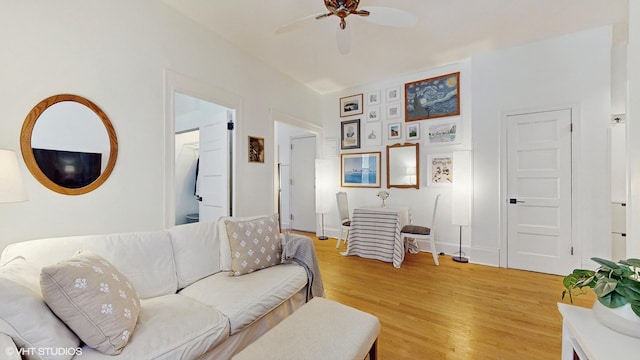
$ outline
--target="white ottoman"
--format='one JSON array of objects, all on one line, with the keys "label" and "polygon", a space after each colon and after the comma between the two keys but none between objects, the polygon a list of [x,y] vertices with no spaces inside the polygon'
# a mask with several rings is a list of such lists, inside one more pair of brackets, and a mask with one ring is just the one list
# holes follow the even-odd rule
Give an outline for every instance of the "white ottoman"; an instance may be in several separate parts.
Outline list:
[{"label": "white ottoman", "polygon": [[377,340],[380,330],[380,324],[378,318],[372,315],[327,299],[316,297],[239,353],[234,356],[232,360],[324,360],[328,359],[337,360],[363,360],[369,354],[369,360],[375,360],[377,355]]}]

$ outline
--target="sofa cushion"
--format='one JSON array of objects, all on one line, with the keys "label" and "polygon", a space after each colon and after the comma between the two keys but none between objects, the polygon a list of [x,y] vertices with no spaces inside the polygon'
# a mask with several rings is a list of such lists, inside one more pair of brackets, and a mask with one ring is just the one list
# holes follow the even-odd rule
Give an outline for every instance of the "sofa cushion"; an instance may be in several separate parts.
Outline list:
[{"label": "sofa cushion", "polygon": [[235,221],[248,221],[257,219],[265,217],[263,214],[258,216],[242,217],[227,217],[229,216],[220,217],[217,221],[217,227],[218,237],[220,248],[220,267],[221,271],[231,271],[231,251],[230,244],[228,240],[227,230],[226,226],[226,222],[230,220]]},{"label": "sofa cushion", "polygon": [[7,246],[3,251],[1,260],[18,256],[22,256],[38,269],[70,258],[78,251],[83,250],[90,251],[103,257],[121,271],[131,282],[141,298],[146,298],[170,294],[174,294],[177,290],[177,281],[171,240],[167,231],[154,231],[152,232],[135,232],[114,234],[81,236],[41,239],[14,243]]},{"label": "sofa cushion", "polygon": [[[200,279],[220,271],[220,247],[217,228],[219,222],[215,221],[209,222],[199,222],[181,225],[176,226],[168,230],[171,238],[176,267],[178,284],[179,289],[183,288]],[[228,241],[225,234],[224,241]]]},{"label": "sofa cushion", "polygon": [[43,295],[47,304],[56,315],[69,326],[81,340],[89,346],[103,353],[111,355],[119,354],[128,342],[135,328],[140,308],[140,300],[129,279],[103,258],[88,252],[81,252],[67,260],[42,269],[40,280]]},{"label": "sofa cushion", "polygon": [[[117,357],[117,359],[137,360],[142,359],[166,360],[183,359],[197,359],[208,350],[218,345],[229,336],[229,328],[228,319],[218,311],[191,298],[176,294],[141,300],[141,311],[136,329],[129,343]],[[109,359],[89,348],[84,348],[81,359]]]},{"label": "sofa cushion", "polygon": [[236,221],[230,220],[226,221],[226,228],[231,250],[231,275],[237,276],[249,273],[279,264],[281,259],[281,247],[279,235],[278,213],[270,216],[248,221]]},{"label": "sofa cushion", "polygon": [[[241,276],[235,277],[230,277],[225,273],[218,273],[196,282],[182,290],[180,294],[190,297],[219,310],[229,318],[232,335],[240,331],[272,310],[293,295],[305,287],[307,283],[307,273],[301,266],[294,264],[282,264]],[[225,289],[219,291],[212,289]]]},{"label": "sofa cushion", "polygon": [[[39,277],[39,270],[32,265],[26,262],[24,258],[18,257],[8,262],[0,268],[0,331],[10,336],[18,347],[38,349],[53,348],[77,348],[80,342],[77,336],[71,331],[49,310],[42,297],[38,281]],[[67,356],[27,355],[25,359],[69,359],[73,354]]]}]

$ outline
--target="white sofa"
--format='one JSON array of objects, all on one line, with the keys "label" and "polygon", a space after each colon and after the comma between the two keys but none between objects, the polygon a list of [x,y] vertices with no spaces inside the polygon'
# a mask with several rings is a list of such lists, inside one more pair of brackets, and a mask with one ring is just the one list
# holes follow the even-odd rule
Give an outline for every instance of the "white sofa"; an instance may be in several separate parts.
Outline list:
[{"label": "white sofa", "polygon": [[[216,221],[180,225],[165,231],[121,233],[117,234],[40,239],[11,244],[4,249],[0,258],[0,265],[20,256],[38,269],[67,259],[79,250],[87,250],[101,256],[112,264],[131,281],[141,300],[141,310],[135,330],[121,354],[115,356],[105,355],[84,345],[73,359],[228,359],[305,304],[308,278],[304,267],[294,264],[281,264],[240,276],[228,276],[231,253],[223,219]],[[8,326],[0,317],[0,358],[20,358],[14,342],[1,328]],[[20,320],[33,322],[33,328],[38,328],[38,320],[27,314],[20,314]]]}]

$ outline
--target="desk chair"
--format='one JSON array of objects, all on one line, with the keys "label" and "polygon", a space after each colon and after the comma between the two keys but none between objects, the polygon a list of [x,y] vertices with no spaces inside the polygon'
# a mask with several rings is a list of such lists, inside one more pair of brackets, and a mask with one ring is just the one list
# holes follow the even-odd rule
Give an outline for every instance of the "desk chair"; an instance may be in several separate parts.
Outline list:
[{"label": "desk chair", "polygon": [[428,240],[430,243],[431,252],[436,265],[439,266],[438,254],[435,247],[435,235],[436,213],[440,196],[439,194],[435,196],[435,201],[433,210],[432,219],[430,227],[414,225],[413,224],[404,226],[401,231],[401,238],[404,243],[407,238],[412,238],[418,240]]}]

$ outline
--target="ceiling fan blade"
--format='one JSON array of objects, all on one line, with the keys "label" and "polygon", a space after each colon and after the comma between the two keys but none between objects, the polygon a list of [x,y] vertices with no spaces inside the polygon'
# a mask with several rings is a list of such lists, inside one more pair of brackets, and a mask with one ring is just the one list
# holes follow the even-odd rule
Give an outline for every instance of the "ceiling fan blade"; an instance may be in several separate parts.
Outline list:
[{"label": "ceiling fan blade", "polygon": [[350,13],[352,14],[362,16],[368,16],[370,15],[370,11],[364,10],[357,10]]},{"label": "ceiling fan blade", "polygon": [[310,15],[299,19],[292,22],[276,28],[274,32],[277,34],[281,34],[290,32],[295,30],[305,25],[315,18],[319,18],[327,16],[325,13],[321,15]]},{"label": "ceiling fan blade", "polygon": [[333,13],[329,12],[330,13],[322,14],[315,16],[315,19],[318,20],[329,16],[334,15]]},{"label": "ceiling fan blade", "polygon": [[338,49],[341,55],[345,55],[349,53],[351,49],[351,37],[350,26],[343,29],[338,25],[336,32],[336,40]]},{"label": "ceiling fan blade", "polygon": [[370,16],[366,17],[366,20],[378,25],[409,28],[415,26],[417,23],[417,17],[407,11],[394,8],[370,6],[365,9],[370,12]]}]

